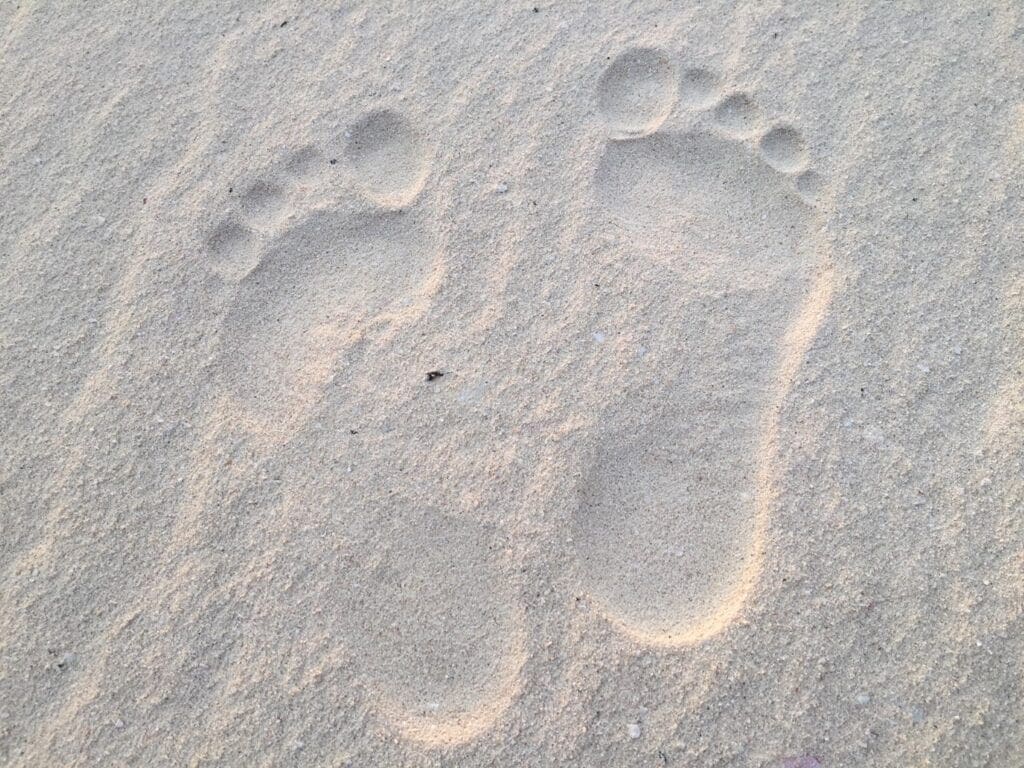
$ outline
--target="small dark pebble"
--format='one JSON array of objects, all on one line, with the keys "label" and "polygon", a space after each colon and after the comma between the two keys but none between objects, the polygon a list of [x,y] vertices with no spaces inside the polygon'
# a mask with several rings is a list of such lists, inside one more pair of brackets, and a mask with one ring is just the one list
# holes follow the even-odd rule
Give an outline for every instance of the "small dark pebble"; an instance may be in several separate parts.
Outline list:
[{"label": "small dark pebble", "polygon": [[426,380],[429,382],[441,377],[445,375],[443,372],[435,370],[436,371],[431,371],[427,372],[426,376]]}]

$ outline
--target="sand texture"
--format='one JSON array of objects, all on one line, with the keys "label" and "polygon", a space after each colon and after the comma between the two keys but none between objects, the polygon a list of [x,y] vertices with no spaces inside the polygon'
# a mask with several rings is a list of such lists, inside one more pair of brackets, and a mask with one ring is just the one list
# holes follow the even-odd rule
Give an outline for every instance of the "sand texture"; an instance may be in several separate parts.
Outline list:
[{"label": "sand texture", "polygon": [[0,766],[417,766],[843,768],[850,766],[1024,766],[1024,5],[1008,0],[802,3],[744,0],[599,2],[66,3],[13,0],[0,8]]}]

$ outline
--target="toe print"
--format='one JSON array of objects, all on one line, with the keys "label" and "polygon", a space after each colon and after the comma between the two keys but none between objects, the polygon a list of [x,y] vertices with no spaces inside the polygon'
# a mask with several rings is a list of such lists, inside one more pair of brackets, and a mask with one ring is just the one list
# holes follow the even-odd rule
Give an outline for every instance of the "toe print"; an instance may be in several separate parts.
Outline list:
[{"label": "toe print", "polygon": [[[818,212],[807,202],[807,174],[793,179],[808,163],[808,147],[798,130],[789,126],[765,127],[754,99],[742,92],[718,93],[719,78],[706,69],[691,69],[680,78],[680,106],[699,112],[679,117],[680,130],[636,131],[624,141],[621,124],[603,113],[610,139],[594,175],[594,199],[614,224],[607,236],[624,240],[629,250],[660,263],[678,276],[676,300],[687,307],[686,326],[678,328],[674,354],[686,363],[683,372],[659,395],[657,408],[626,422],[626,429],[605,436],[582,481],[572,527],[581,584],[601,613],[625,633],[644,643],[675,646],[698,642],[730,625],[757,582],[766,520],[772,505],[777,413],[830,299],[831,277],[821,253]],[[627,85],[636,99],[672,104],[675,98],[663,95],[660,70],[648,66]],[[615,62],[597,87],[605,90]]]},{"label": "toe print", "polygon": [[255,235],[248,229],[235,221],[225,221],[218,225],[209,236],[207,240],[207,247],[212,260],[212,269],[226,279],[233,281],[239,280],[255,266]]},{"label": "toe print", "polygon": [[401,207],[412,201],[422,188],[428,171],[428,166],[422,140],[404,117],[392,111],[377,111],[363,118],[348,133],[346,155],[357,172],[358,185],[368,197],[382,206]]},{"label": "toe print", "polygon": [[619,56],[606,70],[599,85],[597,94],[600,110],[614,138],[625,138],[645,135],[657,130],[672,109],[676,96],[676,71],[670,60],[658,51],[650,49],[634,49]]},{"label": "toe print", "polygon": [[777,170],[788,173],[792,173],[800,170],[807,164],[807,151],[805,143],[801,135],[796,129],[786,126],[781,126],[772,129],[763,136],[760,142],[760,148],[765,160]]},{"label": "toe print", "polygon": [[679,98],[682,105],[687,108],[704,108],[710,105],[716,99],[717,78],[713,72],[700,68],[695,68],[687,71],[681,80]]},{"label": "toe print", "polygon": [[248,219],[261,221],[264,225],[277,223],[284,211],[286,204],[286,196],[284,188],[274,180],[263,178],[255,181],[241,196],[241,208]]},{"label": "toe print", "polygon": [[715,120],[722,129],[732,134],[743,136],[748,135],[756,129],[758,122],[758,111],[752,99],[746,93],[734,93],[722,100],[715,110],[714,115]]}]

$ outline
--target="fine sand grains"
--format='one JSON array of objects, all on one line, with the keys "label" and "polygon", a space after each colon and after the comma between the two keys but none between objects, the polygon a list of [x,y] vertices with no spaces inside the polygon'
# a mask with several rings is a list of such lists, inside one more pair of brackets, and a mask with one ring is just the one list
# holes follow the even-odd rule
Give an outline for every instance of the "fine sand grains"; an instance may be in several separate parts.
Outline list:
[{"label": "fine sand grains", "polygon": [[793,5],[732,0],[673,2],[250,5],[232,0],[214,4],[137,4],[129,13],[33,3],[0,8],[0,386],[0,766],[706,766],[804,768],[856,765],[1017,766],[1024,751],[1024,638],[1022,193],[1024,189],[1024,17],[1011,3]]}]

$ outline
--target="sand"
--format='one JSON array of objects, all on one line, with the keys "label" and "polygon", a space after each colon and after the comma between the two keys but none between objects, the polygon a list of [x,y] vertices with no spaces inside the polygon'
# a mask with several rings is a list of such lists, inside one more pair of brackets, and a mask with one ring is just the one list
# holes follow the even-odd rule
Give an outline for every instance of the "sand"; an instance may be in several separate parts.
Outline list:
[{"label": "sand", "polygon": [[14,766],[1010,766],[1024,764],[1024,13],[1011,2],[793,4],[744,0],[582,3],[76,4],[23,2],[0,7],[0,430],[0,764]]}]

